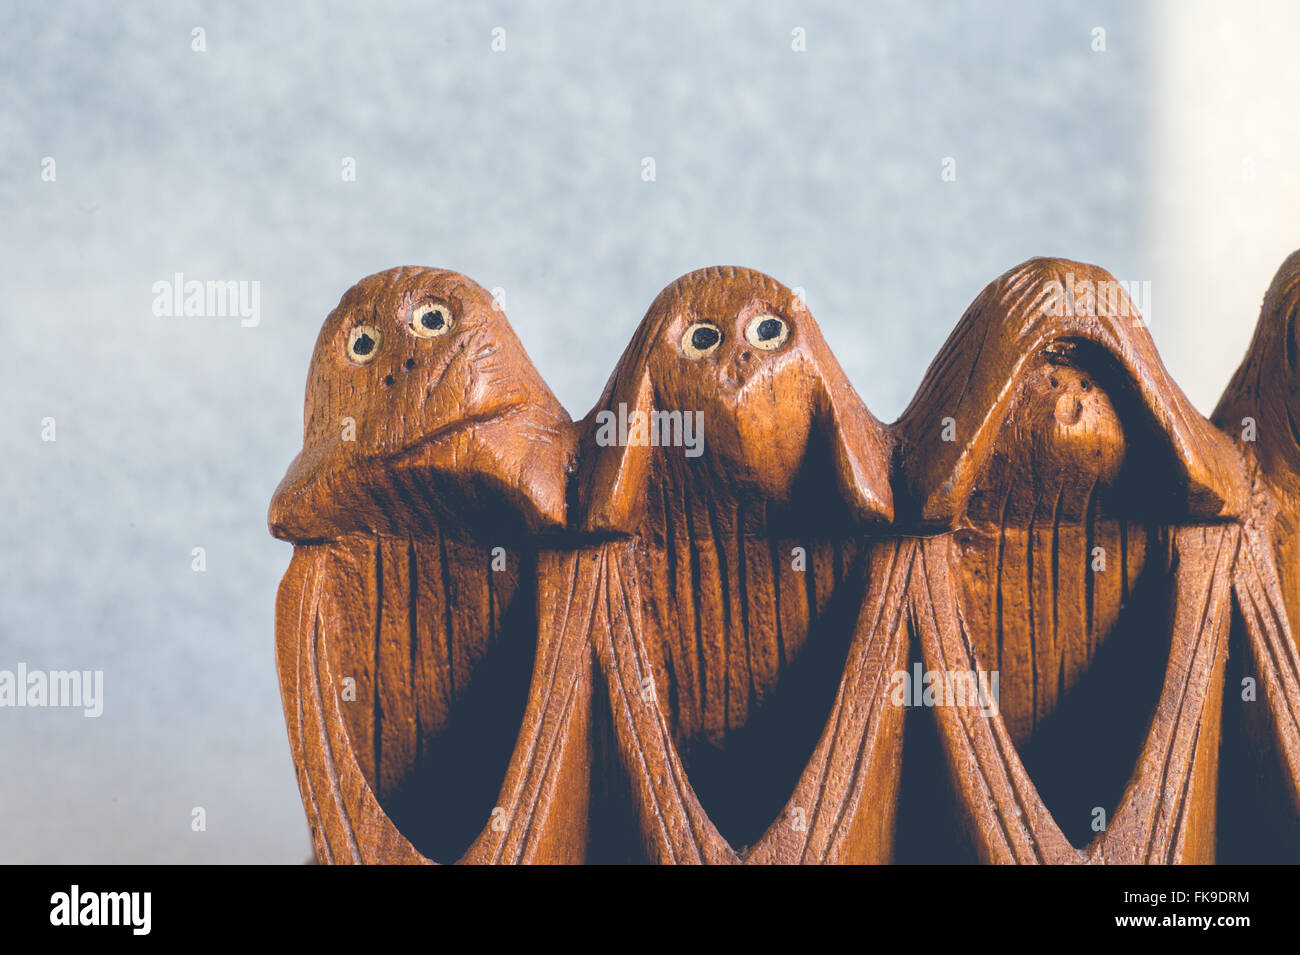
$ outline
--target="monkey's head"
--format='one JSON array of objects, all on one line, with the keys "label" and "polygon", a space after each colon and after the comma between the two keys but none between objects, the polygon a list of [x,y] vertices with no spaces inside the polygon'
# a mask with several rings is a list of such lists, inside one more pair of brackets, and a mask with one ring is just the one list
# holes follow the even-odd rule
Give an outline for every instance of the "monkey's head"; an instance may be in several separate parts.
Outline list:
[{"label": "monkey's head", "polygon": [[599,446],[595,439],[598,414],[694,414],[702,425],[702,459],[720,480],[778,503],[788,500],[815,429],[821,430],[829,445],[838,488],[857,519],[888,521],[893,513],[888,477],[889,442],[882,426],[865,408],[832,355],[806,305],[789,289],[762,273],[742,268],[709,268],[690,273],[660,292],[644,317],[597,406],[582,424],[583,441],[589,443],[579,480],[587,530],[628,532],[641,520],[653,453],[682,453],[681,449],[634,444]]},{"label": "monkey's head", "polygon": [[1075,484],[1085,500],[1088,487],[1129,481],[1146,516],[1172,520],[1210,520],[1239,516],[1248,496],[1239,457],[1222,434],[1197,412],[1163,366],[1144,321],[1120,283],[1100,267],[1058,259],[1036,257],[991,282],[973,302],[930,367],[916,395],[894,428],[900,437],[900,493],[909,520],[950,525],[965,513],[973,490],[992,464],[1003,467],[1003,480],[1040,489]]},{"label": "monkey's head", "polygon": [[406,532],[476,501],[510,509],[530,530],[564,524],[566,476],[573,464],[574,438],[570,419],[537,372],[493,297],[472,280],[451,271],[406,267],[371,275],[350,288],[326,319],[317,340],[308,376],[303,447],[273,497],[268,520],[274,536],[295,541],[331,538],[350,531]]}]

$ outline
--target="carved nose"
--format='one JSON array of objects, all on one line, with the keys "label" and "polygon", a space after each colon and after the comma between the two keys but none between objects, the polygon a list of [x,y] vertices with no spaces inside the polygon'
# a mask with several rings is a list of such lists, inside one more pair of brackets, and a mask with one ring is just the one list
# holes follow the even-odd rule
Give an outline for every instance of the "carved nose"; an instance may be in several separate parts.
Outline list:
[{"label": "carved nose", "polygon": [[1070,426],[1078,423],[1083,411],[1083,405],[1077,395],[1068,392],[1061,395],[1056,402],[1055,411],[1055,417],[1063,425]]},{"label": "carved nose", "polygon": [[730,387],[735,388],[742,386],[751,367],[752,353],[742,349],[733,359],[724,366],[722,373],[722,377],[725,384]]}]

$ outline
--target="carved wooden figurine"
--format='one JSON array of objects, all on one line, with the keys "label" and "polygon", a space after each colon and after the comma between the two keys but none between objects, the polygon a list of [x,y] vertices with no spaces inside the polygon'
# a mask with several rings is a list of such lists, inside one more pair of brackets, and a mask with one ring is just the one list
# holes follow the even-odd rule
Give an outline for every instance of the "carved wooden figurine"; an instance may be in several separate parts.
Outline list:
[{"label": "carved wooden figurine", "polygon": [[802,301],[774,279],[747,269],[713,267],[686,275],[660,293],[637,330],[596,407],[582,423],[579,480],[582,528],[589,533],[623,535],[602,549],[608,613],[594,621],[593,636],[612,711],[615,747],[648,857],[655,862],[817,862],[889,860],[902,732],[902,711],[887,704],[887,686],[907,650],[900,578],[909,544],[864,542],[871,527],[892,517],[888,435],[855,394]]},{"label": "carved wooden figurine", "polygon": [[1056,259],[1034,259],[1001,276],[980,293],[930,367],[921,388],[895,427],[900,445],[899,508],[901,524],[944,531],[923,541],[911,577],[911,604],[927,670],[939,673],[1000,672],[998,706],[938,705],[931,710],[980,859],[990,862],[1212,862],[1219,718],[1231,604],[1231,575],[1240,529],[1222,521],[1243,515],[1248,499],[1239,457],[1225,437],[1198,414],[1163,368],[1142,320],[1114,278],[1097,267]]},{"label": "carved wooden figurine", "polygon": [[[277,658],[291,745],[318,858],[321,862],[580,861],[585,853],[588,752],[584,660],[563,651],[566,629],[536,618],[537,534],[565,523],[565,486],[573,455],[572,423],[530,363],[504,316],[484,289],[462,275],[436,269],[399,268],[368,277],[347,292],[319,332],[307,383],[304,446],[277,490],[268,515],[273,534],[296,544],[277,601]],[[542,592],[563,573],[562,561],[542,567]]]},{"label": "carved wooden figurine", "polygon": [[1233,652],[1242,651],[1241,685],[1231,686],[1227,704],[1237,709],[1256,755],[1262,758],[1253,763],[1245,759],[1234,767],[1237,774],[1258,776],[1263,802],[1241,805],[1233,834],[1262,848],[1281,848],[1280,859],[1293,862],[1300,858],[1300,660],[1296,637],[1300,623],[1300,357],[1300,251],[1286,258],[1267,291],[1249,352],[1229,384],[1213,418],[1246,451],[1253,487],[1252,508],[1235,572],[1237,603],[1241,607],[1244,638]]},{"label": "carved wooden figurine", "polygon": [[[1070,863],[1213,862],[1223,712],[1230,725],[1222,756],[1240,768],[1244,724],[1261,774],[1279,778],[1276,820],[1300,830],[1300,362],[1300,252],[1274,278],[1248,355],[1210,424],[1165,372],[1141,318],[1108,272],[1064,259],[1033,259],[993,281],[966,311],[897,424],[883,428],[850,386],[803,301],[772,278],[743,268],[702,269],[673,282],[651,305],[592,412],[576,427],[552,395],[488,293],[464,276],[434,269],[398,268],[361,280],[324,322],[308,376],[303,449],[274,495],[271,533],[296,545],[277,600],[277,659],[293,758],[320,862],[888,862],[893,856],[901,786],[944,787],[966,821],[975,853],[985,862]],[[1243,683],[1258,680],[1259,703],[1225,683],[1230,645]],[[927,727],[936,766],[911,747],[915,726]]]}]

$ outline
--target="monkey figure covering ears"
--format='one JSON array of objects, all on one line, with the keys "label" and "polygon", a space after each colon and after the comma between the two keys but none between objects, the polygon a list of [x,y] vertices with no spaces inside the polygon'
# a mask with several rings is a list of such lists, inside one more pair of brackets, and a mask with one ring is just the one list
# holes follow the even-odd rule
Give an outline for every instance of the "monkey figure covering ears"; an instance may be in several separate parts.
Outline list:
[{"label": "monkey figure covering ears", "polygon": [[886,700],[889,679],[907,650],[900,575],[908,546],[866,539],[892,516],[888,435],[850,386],[806,306],[789,289],[763,274],[742,268],[711,268],[691,273],[666,288],[649,308],[595,408],[580,425],[581,456],[573,521],[589,533],[612,536],[598,556],[608,611],[594,620],[593,637],[610,708],[612,743],[647,855],[654,862],[887,862],[891,849],[903,715]]}]

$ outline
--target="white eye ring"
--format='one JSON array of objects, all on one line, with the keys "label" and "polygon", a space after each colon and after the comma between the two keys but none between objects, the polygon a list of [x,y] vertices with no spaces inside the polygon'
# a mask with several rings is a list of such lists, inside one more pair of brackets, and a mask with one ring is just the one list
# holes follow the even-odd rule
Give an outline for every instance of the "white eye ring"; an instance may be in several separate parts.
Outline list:
[{"label": "white eye ring", "polygon": [[784,319],[772,314],[760,314],[751,319],[747,325],[744,334],[748,343],[758,349],[768,351],[778,348],[788,339],[790,330],[789,325]]},{"label": "white eye ring", "polygon": [[373,361],[382,346],[383,336],[377,327],[370,325],[358,325],[350,330],[347,341],[347,358],[355,364],[363,365]]},{"label": "white eye ring", "polygon": [[443,304],[426,302],[412,308],[410,326],[413,333],[419,337],[426,338],[438,337],[447,333],[455,326],[455,320],[450,308]]},{"label": "white eye ring", "polygon": [[704,358],[716,350],[722,341],[723,337],[721,330],[710,322],[698,322],[690,325],[683,334],[681,341],[681,348],[687,358],[696,361]]}]

